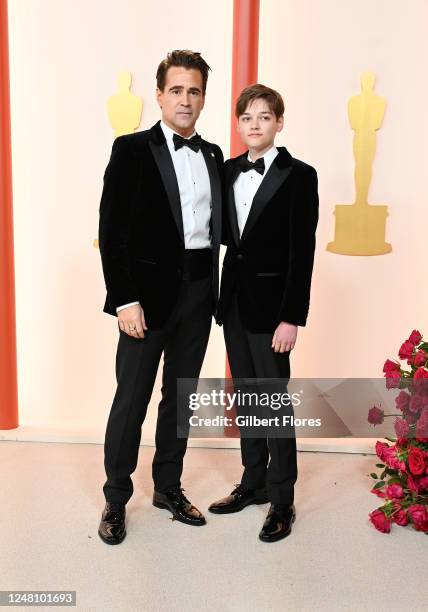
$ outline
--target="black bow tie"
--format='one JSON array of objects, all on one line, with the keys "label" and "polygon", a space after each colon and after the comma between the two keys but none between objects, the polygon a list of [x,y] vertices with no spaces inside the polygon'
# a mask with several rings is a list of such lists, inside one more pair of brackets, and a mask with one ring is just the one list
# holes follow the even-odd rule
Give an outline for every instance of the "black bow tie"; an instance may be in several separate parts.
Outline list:
[{"label": "black bow tie", "polygon": [[241,172],[246,172],[250,170],[254,170],[263,176],[265,169],[264,157],[258,159],[254,162],[249,161],[247,157],[242,157],[240,161]]},{"label": "black bow tie", "polygon": [[202,137],[198,134],[189,139],[184,138],[179,135],[174,133],[173,138],[174,146],[175,150],[177,150],[184,146],[187,146],[197,153],[200,149],[202,144]]}]

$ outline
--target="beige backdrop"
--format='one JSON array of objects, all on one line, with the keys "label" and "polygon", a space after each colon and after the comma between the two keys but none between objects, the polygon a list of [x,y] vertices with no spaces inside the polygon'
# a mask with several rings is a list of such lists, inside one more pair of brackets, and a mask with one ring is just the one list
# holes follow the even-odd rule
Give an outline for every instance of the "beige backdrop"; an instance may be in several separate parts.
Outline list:
[{"label": "beige backdrop", "polygon": [[[133,91],[145,98],[141,130],[150,126],[160,117],[154,96],[156,67],[168,50],[186,47],[201,51],[213,70],[208,83],[207,104],[197,128],[209,140],[216,141],[228,156],[231,65],[232,1],[188,0],[184,6],[173,1],[111,0],[9,0],[12,122],[20,418],[23,438],[102,440],[115,385],[114,366],[117,337],[116,319],[102,313],[104,287],[98,251],[91,246],[96,234],[103,173],[110,154],[112,138],[104,103],[115,90],[117,72],[124,69],[134,73]],[[428,334],[425,256],[428,219],[424,182],[428,160],[428,88],[424,63],[428,50],[428,2],[415,0],[404,6],[399,0],[261,0],[259,80],[283,92],[286,102],[285,128],[278,139],[291,153],[317,167],[319,177],[320,217],[310,314],[307,327],[299,330],[298,344],[292,355],[292,374],[297,377],[379,377],[385,357],[393,357],[401,341],[415,327]],[[378,138],[370,203],[388,204],[387,241],[393,245],[393,254],[369,258],[339,256],[325,251],[326,244],[334,237],[334,204],[354,201],[352,135],[347,118],[347,100],[359,90],[359,74],[368,68],[377,74],[376,92],[387,99],[388,107]],[[220,329],[213,328],[203,376],[223,376],[225,353]],[[158,381],[143,433],[143,441],[152,441],[159,387]],[[20,432],[10,432],[7,437],[19,437]]]}]

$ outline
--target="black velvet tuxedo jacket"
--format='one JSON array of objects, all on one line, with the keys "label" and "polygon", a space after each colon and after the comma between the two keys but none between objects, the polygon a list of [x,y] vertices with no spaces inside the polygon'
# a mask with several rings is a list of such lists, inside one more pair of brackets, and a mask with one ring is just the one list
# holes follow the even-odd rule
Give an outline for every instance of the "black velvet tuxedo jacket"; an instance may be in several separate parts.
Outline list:
[{"label": "black velvet tuxedo jacket", "polygon": [[315,233],[318,220],[318,208],[317,173],[313,167],[291,156],[285,147],[278,147],[278,154],[265,174],[253,201],[248,218],[240,239],[236,211],[233,185],[240,172],[240,158],[248,154],[226,161],[224,168],[224,186],[223,235],[227,250],[224,259],[219,304],[216,316],[217,323],[222,324],[233,294],[237,292],[239,312],[245,328],[255,333],[273,333],[279,323],[283,321],[305,327],[309,307],[310,289],[315,247]]},{"label": "black velvet tuxedo jacket", "polygon": [[[118,137],[113,144],[111,156],[104,175],[104,183],[99,212],[99,244],[107,295],[103,311],[116,317],[116,307],[139,300],[144,312],[148,329],[158,329],[163,326],[177,301],[182,275],[182,265],[185,248],[181,204],[178,184],[171,156],[159,121],[152,129]],[[212,204],[211,227],[213,267],[213,314],[217,305],[218,293],[218,257],[221,238],[221,176],[223,161],[222,153],[219,146],[203,141],[202,150],[209,174]]]}]

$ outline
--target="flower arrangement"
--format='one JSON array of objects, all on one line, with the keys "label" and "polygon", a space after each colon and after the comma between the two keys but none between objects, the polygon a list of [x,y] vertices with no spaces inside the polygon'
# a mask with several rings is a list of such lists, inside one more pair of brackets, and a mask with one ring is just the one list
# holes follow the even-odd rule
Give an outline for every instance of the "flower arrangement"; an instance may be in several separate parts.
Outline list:
[{"label": "flower arrangement", "polygon": [[390,533],[392,523],[403,526],[410,525],[416,530],[428,534],[428,379],[428,343],[422,341],[422,336],[419,331],[414,330],[400,348],[398,355],[401,360],[406,360],[411,369],[405,369],[397,362],[387,359],[383,368],[387,388],[400,390],[394,400],[399,413],[386,415],[380,407],[374,405],[368,412],[368,422],[374,425],[381,424],[386,417],[395,416],[394,427],[398,439],[384,438],[393,444],[376,441],[376,453],[381,462],[375,465],[382,471],[379,477],[375,472],[369,475],[377,481],[371,492],[384,500],[384,504],[370,513],[369,518],[374,527],[384,533]]}]

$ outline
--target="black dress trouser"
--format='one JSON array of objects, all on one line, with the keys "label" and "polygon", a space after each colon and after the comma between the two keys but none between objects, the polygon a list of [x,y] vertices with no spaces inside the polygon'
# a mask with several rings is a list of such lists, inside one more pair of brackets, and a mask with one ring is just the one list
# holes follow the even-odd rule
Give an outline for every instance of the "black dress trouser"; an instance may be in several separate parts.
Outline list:
[{"label": "black dress trouser", "polygon": [[159,405],[155,439],[156,449],[152,469],[155,490],[162,492],[180,487],[183,461],[187,446],[187,438],[177,438],[177,378],[198,378],[206,351],[212,321],[212,275],[200,279],[182,281],[176,307],[164,327],[158,330],[147,329],[144,339],[137,339],[120,330],[116,359],[117,388],[107,423],[104,451],[104,462],[107,478],[103,488],[106,501],[126,504],[134,492],[131,477],[137,465],[142,426],[151,397],[162,352],[164,356],[162,383],[162,398]]},{"label": "black dress trouser", "polygon": [[[241,483],[245,489],[266,489],[271,503],[291,505],[294,501],[294,485],[297,479],[297,456],[295,435],[284,437],[278,436],[255,438],[241,436],[241,453],[244,470]],[[245,329],[240,317],[235,293],[224,319],[224,334],[228,358],[233,379],[285,379],[289,380],[290,376],[289,352],[275,353],[271,347],[273,333],[252,333]]]}]

